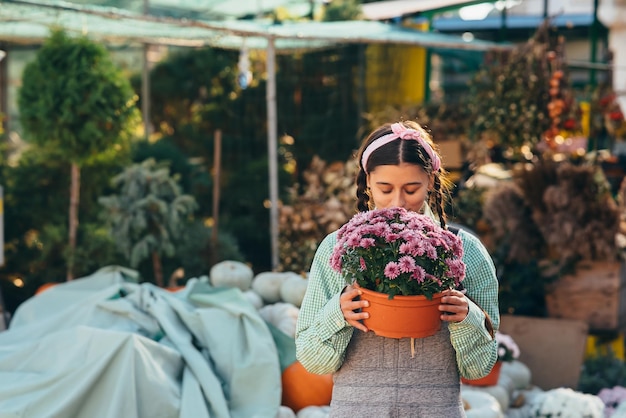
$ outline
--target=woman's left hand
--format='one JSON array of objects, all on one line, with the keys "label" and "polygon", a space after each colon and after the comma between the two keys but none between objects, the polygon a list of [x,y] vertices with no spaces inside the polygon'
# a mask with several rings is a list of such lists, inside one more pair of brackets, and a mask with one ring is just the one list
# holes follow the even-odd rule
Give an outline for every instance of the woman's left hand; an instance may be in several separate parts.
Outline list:
[{"label": "woman's left hand", "polygon": [[441,320],[452,322],[461,322],[466,318],[469,312],[469,301],[461,291],[450,289],[443,291],[444,295],[438,309],[442,311]]}]

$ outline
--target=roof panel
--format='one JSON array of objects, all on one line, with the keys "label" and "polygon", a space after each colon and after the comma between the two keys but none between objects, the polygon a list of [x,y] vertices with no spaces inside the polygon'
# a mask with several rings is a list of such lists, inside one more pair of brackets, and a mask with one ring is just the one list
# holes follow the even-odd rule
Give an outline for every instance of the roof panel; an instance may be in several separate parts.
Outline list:
[{"label": "roof panel", "polygon": [[466,42],[459,37],[430,32],[422,32],[396,25],[367,21],[325,22],[309,22],[274,24],[248,20],[206,21],[148,16],[112,8],[89,6],[78,6],[72,3],[47,1],[46,5],[25,1],[3,3],[0,13],[0,40],[25,43],[41,42],[48,34],[49,28],[56,26],[64,28],[68,33],[80,33],[108,43],[148,43],[169,45],[196,46],[207,45],[238,49],[245,43],[248,48],[263,48],[269,38],[276,39],[276,49],[292,49],[317,48],[336,43],[397,43],[429,47],[472,50],[481,50],[509,48],[499,44],[477,40]]},{"label": "roof panel", "polygon": [[[433,11],[441,9],[446,9],[457,6],[460,7],[470,4],[476,4],[477,0],[391,0],[387,1],[378,1],[361,5],[364,18],[371,20],[386,20],[398,18],[408,15]],[[483,1],[490,1],[488,0],[480,0]]]}]

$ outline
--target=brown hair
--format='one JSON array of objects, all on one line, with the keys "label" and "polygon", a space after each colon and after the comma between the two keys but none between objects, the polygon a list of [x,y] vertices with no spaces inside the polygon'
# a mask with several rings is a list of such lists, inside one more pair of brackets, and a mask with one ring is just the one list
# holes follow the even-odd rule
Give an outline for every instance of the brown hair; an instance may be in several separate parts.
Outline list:
[{"label": "brown hair", "polygon": [[[445,201],[449,198],[451,183],[445,170],[441,167],[437,172],[433,171],[432,162],[427,153],[417,141],[396,139],[374,150],[367,160],[367,167],[361,167],[361,161],[363,153],[372,142],[378,138],[391,133],[391,122],[377,128],[365,138],[358,152],[359,170],[356,177],[357,209],[362,212],[369,210],[370,197],[367,193],[367,174],[380,165],[397,165],[404,162],[419,165],[433,178],[433,187],[427,203],[433,212],[438,216],[442,226],[446,226]],[[434,143],[429,133],[415,121],[403,121],[399,122],[407,128],[419,131],[424,139],[429,143],[435,153],[439,154],[438,148]]]}]

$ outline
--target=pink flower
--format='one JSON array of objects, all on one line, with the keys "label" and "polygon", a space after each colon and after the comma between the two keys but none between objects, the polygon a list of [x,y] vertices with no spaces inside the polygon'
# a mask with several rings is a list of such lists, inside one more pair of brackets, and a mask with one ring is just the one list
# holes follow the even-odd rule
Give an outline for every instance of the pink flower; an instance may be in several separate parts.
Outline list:
[{"label": "pink flower", "polygon": [[367,248],[375,246],[376,243],[374,238],[362,238],[358,246],[362,248]]},{"label": "pink flower", "polygon": [[384,275],[390,279],[394,279],[398,277],[401,272],[401,269],[399,264],[395,262],[389,262],[386,266],[384,270]]},{"label": "pink flower", "polygon": [[358,213],[338,230],[336,243],[330,261],[331,268],[345,276],[347,284],[355,282],[365,288],[389,294],[391,298],[396,295],[425,295],[430,298],[435,294],[445,289],[458,287],[465,276],[465,265],[462,260],[463,253],[462,242],[458,236],[442,228],[432,219],[427,216],[400,208],[387,208]]},{"label": "pink flower", "polygon": [[360,264],[361,268],[362,271],[366,271],[367,270],[367,266],[364,259],[361,256],[360,260]]},{"label": "pink flower", "polygon": [[412,274],[411,275],[411,279],[415,280],[419,283],[423,283],[426,277],[426,273],[424,269],[420,266],[416,266],[416,267]]},{"label": "pink flower", "polygon": [[400,269],[403,273],[408,273],[414,270],[416,266],[415,259],[409,256],[404,256],[399,259],[399,263]]}]

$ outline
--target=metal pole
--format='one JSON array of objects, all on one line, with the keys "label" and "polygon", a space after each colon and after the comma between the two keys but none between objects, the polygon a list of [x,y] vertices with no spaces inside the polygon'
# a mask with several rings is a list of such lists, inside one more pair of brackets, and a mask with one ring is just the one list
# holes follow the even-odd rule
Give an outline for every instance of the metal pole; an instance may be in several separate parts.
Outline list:
[{"label": "metal pole", "polygon": [[10,128],[9,126],[8,93],[8,59],[2,59],[7,56],[7,52],[3,50],[4,44],[0,43],[0,132],[8,132]]},{"label": "metal pole", "polygon": [[266,95],[268,147],[270,208],[271,259],[272,270],[276,270],[279,264],[278,251],[279,226],[278,223],[278,172],[277,139],[277,116],[275,68],[275,41],[273,37],[268,37],[266,65],[267,75]]},{"label": "metal pole", "polygon": [[[598,32],[599,21],[598,18],[598,12],[599,2],[598,0],[594,0],[593,9],[593,19],[592,24],[590,30],[590,62],[593,64],[597,63],[597,54]],[[596,70],[592,67],[589,72],[589,85],[593,88],[595,88],[597,83],[596,76]]]},{"label": "metal pole", "polygon": [[[150,87],[149,64],[149,44],[143,44],[143,56],[142,79],[142,116],[144,124],[144,133],[146,138],[149,138],[151,134],[150,113]],[[143,0],[143,11],[144,15],[149,15],[149,0]]]}]

